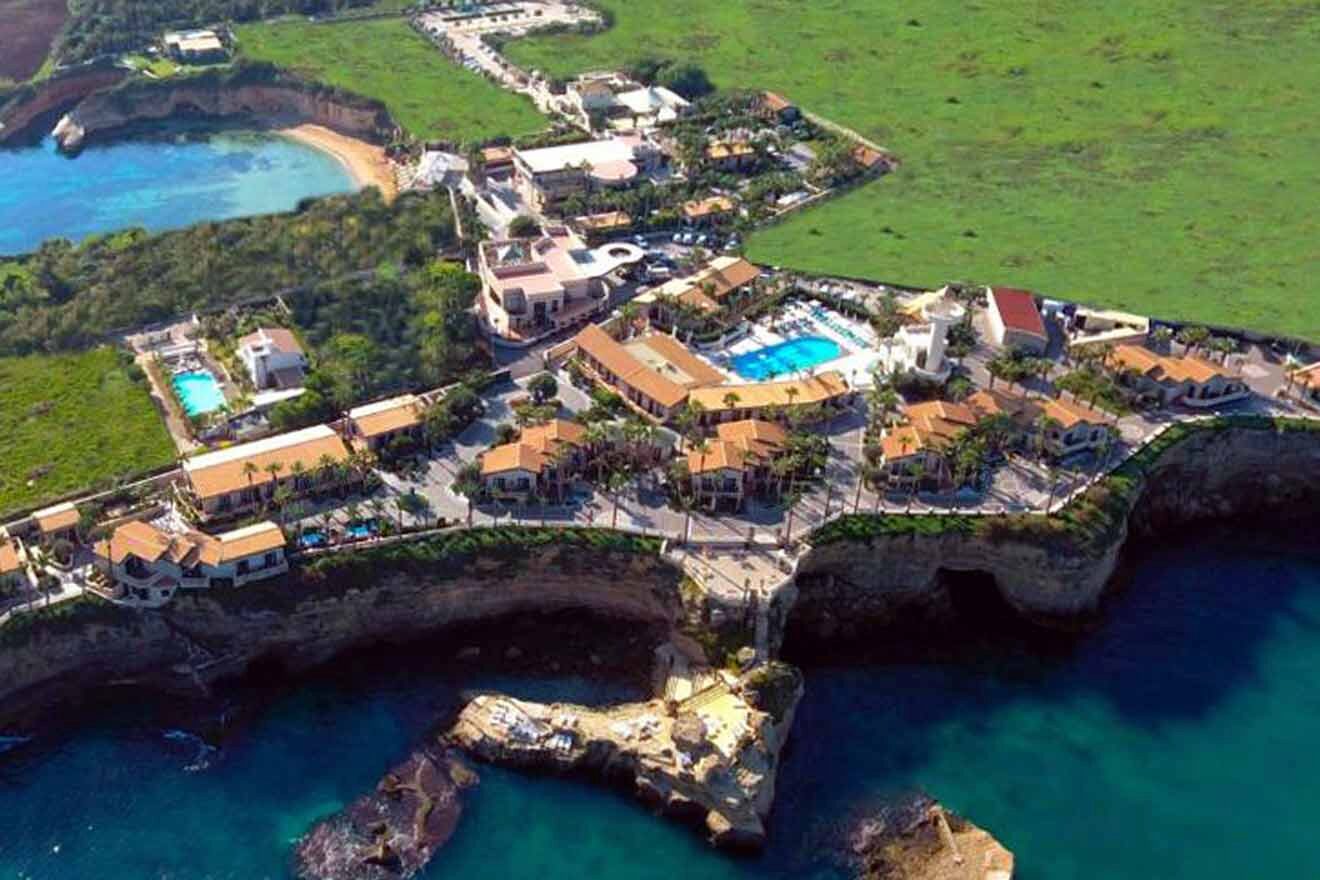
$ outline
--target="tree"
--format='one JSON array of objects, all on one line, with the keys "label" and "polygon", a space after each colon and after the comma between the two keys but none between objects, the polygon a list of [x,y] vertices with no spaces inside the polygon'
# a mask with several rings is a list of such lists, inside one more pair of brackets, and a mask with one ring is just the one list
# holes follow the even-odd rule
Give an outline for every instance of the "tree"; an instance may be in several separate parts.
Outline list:
[{"label": "tree", "polygon": [[529,381],[527,388],[533,400],[537,405],[541,405],[555,398],[558,392],[558,383],[555,377],[549,372],[543,372],[538,374]]},{"label": "tree", "polygon": [[670,64],[661,69],[656,76],[656,84],[675,92],[688,100],[692,100],[714,92],[714,86],[703,69],[693,63]]},{"label": "tree", "polygon": [[508,229],[509,238],[531,238],[539,236],[541,232],[541,228],[538,222],[530,216],[524,215],[519,215],[510,222]]},{"label": "tree", "polygon": [[1184,353],[1189,353],[1199,348],[1209,340],[1211,335],[1208,329],[1201,326],[1189,325],[1178,331],[1176,335],[1177,341],[1184,346]]}]

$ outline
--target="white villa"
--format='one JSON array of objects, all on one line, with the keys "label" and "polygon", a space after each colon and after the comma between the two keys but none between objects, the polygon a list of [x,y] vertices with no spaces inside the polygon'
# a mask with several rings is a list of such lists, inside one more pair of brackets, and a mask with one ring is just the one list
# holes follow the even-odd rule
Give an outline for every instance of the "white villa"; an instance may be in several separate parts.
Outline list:
[{"label": "white villa", "polygon": [[644,86],[616,73],[585,73],[567,85],[565,95],[560,101],[560,109],[585,128],[600,127],[595,124],[601,122],[613,130],[631,130],[648,128],[677,119],[689,109],[690,102],[667,88],[655,86]]},{"label": "white villa", "polygon": [[530,340],[566,328],[589,323],[592,317],[603,312],[609,303],[609,288],[604,279],[615,270],[641,259],[644,254],[633,244],[613,244],[592,250],[566,226],[547,227],[545,236],[533,239],[508,239],[483,242],[479,249],[479,271],[483,284],[480,309],[489,330],[497,337],[514,341]]},{"label": "white villa", "polygon": [[542,213],[553,211],[567,198],[603,188],[625,188],[635,183],[641,174],[655,165],[660,156],[659,150],[643,136],[634,134],[615,136],[600,140],[527,150],[514,149],[513,156],[515,183],[533,209]]},{"label": "white villa", "polygon": [[996,345],[1025,352],[1034,355],[1044,355],[1049,344],[1049,336],[1040,312],[1031,292],[1017,289],[999,287],[989,289],[987,316],[991,338]]},{"label": "white villa", "polygon": [[173,535],[147,522],[131,521],[117,527],[110,538],[97,543],[93,549],[99,567],[119,590],[115,598],[150,607],[157,607],[169,601],[178,590],[239,587],[288,572],[283,531],[273,522],[263,522],[213,536],[193,531]]},{"label": "white villa", "polygon": [[307,357],[293,332],[284,328],[260,328],[239,340],[237,355],[245,367],[254,386],[259,390],[301,388],[308,363]]},{"label": "white villa", "polygon": [[885,373],[911,373],[922,378],[942,383],[949,378],[952,367],[945,356],[949,329],[965,317],[966,309],[951,297],[944,295],[928,299],[920,306],[921,323],[907,325],[899,329],[892,338],[879,344],[879,365]]}]

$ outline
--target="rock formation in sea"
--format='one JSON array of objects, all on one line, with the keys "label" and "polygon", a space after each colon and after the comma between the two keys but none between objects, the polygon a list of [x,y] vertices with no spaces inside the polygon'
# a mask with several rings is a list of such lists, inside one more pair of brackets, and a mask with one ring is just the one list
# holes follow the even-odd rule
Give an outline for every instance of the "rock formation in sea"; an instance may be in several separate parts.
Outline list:
[{"label": "rock formation in sea", "polygon": [[658,805],[666,814],[700,821],[716,845],[729,848],[757,848],[765,843],[765,821],[771,809],[780,753],[787,739],[803,688],[801,674],[791,666],[774,663],[759,666],[739,677],[726,673],[711,675],[711,682],[682,701],[662,698],[601,708],[564,704],[539,704],[496,694],[477,695],[464,708],[446,738],[482,760],[515,767],[556,771],[584,771],[605,779],[625,779],[643,801]]},{"label": "rock formation in sea", "polygon": [[848,832],[847,858],[858,880],[1012,880],[1015,860],[1013,854],[989,834],[926,796],[918,794],[904,798],[856,821]]},{"label": "rock formation in sea", "polygon": [[296,874],[305,880],[388,880],[413,877],[429,863],[439,848],[451,837],[462,813],[462,791],[476,785],[479,778],[453,752],[440,748],[424,748],[412,754],[407,760],[387,773],[372,793],[360,797],[342,811],[316,825],[295,847]]}]

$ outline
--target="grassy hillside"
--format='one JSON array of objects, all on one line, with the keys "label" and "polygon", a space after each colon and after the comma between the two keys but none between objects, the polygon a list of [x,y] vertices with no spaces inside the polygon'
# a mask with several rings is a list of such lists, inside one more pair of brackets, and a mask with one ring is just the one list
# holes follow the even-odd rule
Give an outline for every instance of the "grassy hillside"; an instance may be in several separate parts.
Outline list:
[{"label": "grassy hillside", "polygon": [[1313,62],[1320,35],[1320,7],[1310,0],[1261,0],[1247,4],[1177,0],[957,4],[934,0],[895,4],[848,0],[812,4],[793,0],[604,0],[617,24],[598,37],[553,36],[515,43],[509,49],[513,60],[559,74],[622,63],[646,54],[694,60],[721,86],[769,87],[896,150],[905,163],[895,176],[753,238],[751,256],[761,261],[918,284],[957,278],[1026,286],[1054,294],[1176,318],[1236,325],[1320,338],[1320,290],[1313,282],[1320,259],[1320,162],[1320,65]]},{"label": "grassy hillside", "polygon": [[453,64],[400,18],[330,24],[318,24],[300,20],[282,20],[241,26],[237,31],[241,50],[247,57],[269,61],[313,79],[385,101],[396,121],[415,136],[459,140],[529,133],[545,128],[546,122],[527,99],[505,91],[487,80]]},{"label": "grassy hillside", "polygon": [[111,349],[103,348],[72,355],[0,358],[0,462],[0,515],[55,498],[71,491],[109,485],[113,478],[129,476],[172,462],[175,450],[145,388],[132,380]]}]

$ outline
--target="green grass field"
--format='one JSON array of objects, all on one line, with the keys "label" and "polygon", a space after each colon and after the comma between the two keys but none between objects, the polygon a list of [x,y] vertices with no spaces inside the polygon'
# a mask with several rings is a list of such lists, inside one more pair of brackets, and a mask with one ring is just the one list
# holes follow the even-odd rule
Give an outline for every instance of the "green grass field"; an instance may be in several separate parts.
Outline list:
[{"label": "green grass field", "polygon": [[512,44],[512,60],[562,76],[651,54],[699,62],[720,87],[770,88],[893,149],[905,163],[894,176],[753,237],[749,251],[757,261],[921,285],[959,279],[1029,287],[1045,293],[1169,317],[1320,338],[1320,289],[1313,283],[1320,264],[1320,63],[1320,7],[1310,0],[1264,0],[1235,4],[1197,0],[1100,0],[1096,3],[985,3],[767,0],[602,0],[615,16],[615,27],[597,37],[553,36]]},{"label": "green grass field", "polygon": [[399,124],[418,137],[463,141],[494,136],[527,134],[545,128],[547,123],[528,99],[505,91],[484,78],[454,65],[401,18],[327,24],[287,19],[238,27],[239,50],[247,57],[269,61],[313,79],[384,101]]},{"label": "green grass field", "polygon": [[118,364],[114,350],[103,348],[77,354],[0,359],[0,502],[0,516],[78,490],[108,485],[113,478],[128,476],[172,462],[176,451],[145,389],[134,383]]}]

